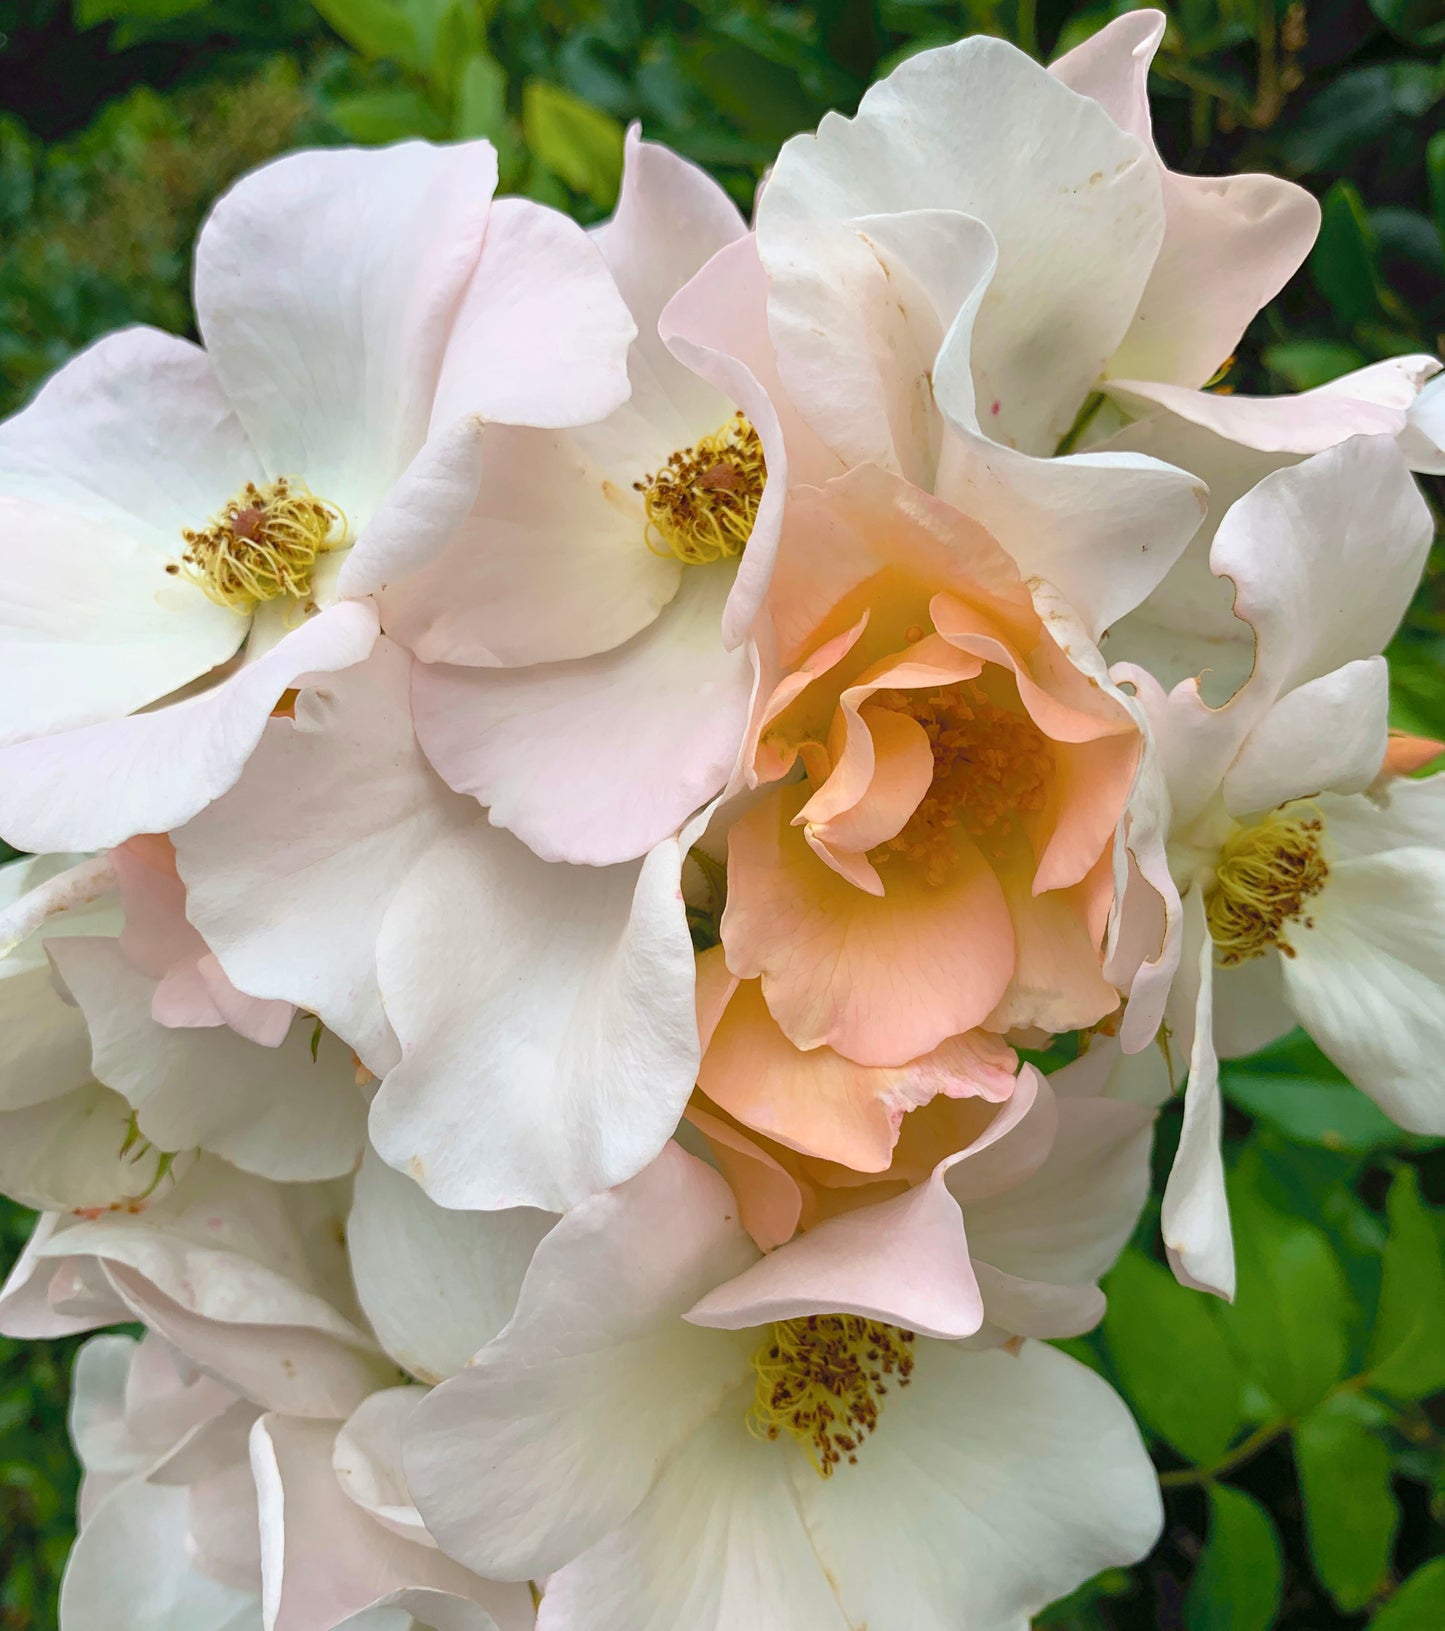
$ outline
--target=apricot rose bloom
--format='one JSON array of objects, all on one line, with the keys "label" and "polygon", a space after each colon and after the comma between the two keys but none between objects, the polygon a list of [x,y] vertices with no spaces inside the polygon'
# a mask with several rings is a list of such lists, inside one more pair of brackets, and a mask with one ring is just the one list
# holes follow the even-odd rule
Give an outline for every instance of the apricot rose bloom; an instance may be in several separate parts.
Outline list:
[{"label": "apricot rose bloom", "polygon": [[977,523],[896,478],[866,466],[818,490],[795,493],[767,608],[776,642],[774,677],[755,718],[750,742],[752,773],[769,791],[730,828],[728,852],[729,895],[721,927],[728,968],[742,979],[760,978],[768,1012],[799,1049],[827,1046],[863,1065],[901,1065],[970,1030],[1039,1026],[1055,1031],[1091,1025],[1116,1008],[1118,995],[1101,974],[1101,947],[1113,898],[1113,838],[1134,780],[1142,739],[1124,703],[1077,666],[1041,616],[1010,558]]}]

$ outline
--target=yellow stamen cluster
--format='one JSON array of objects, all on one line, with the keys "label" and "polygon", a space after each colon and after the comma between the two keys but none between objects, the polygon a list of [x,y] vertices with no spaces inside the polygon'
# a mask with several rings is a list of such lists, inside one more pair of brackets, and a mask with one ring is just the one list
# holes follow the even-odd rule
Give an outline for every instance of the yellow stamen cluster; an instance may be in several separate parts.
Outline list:
[{"label": "yellow stamen cluster", "polygon": [[912,1352],[914,1333],[853,1314],[810,1315],[776,1323],[751,1360],[758,1380],[746,1423],[752,1435],[775,1442],[784,1431],[799,1440],[820,1477],[831,1478],[834,1468],[846,1461],[853,1465],[863,1439],[875,1430],[890,1378],[900,1387],[908,1386],[915,1363]]},{"label": "yellow stamen cluster", "polygon": [[927,734],[935,763],[931,787],[901,832],[869,852],[869,858],[876,867],[898,856],[921,868],[930,885],[942,884],[959,862],[955,832],[961,828],[993,859],[1003,859],[1018,816],[1041,812],[1047,802],[1055,762],[1048,741],[1023,711],[995,703],[977,682],[967,681],[926,692],[880,691],[871,698],[871,704],[901,712],[918,722]]},{"label": "yellow stamen cluster", "polygon": [[642,495],[647,518],[646,540],[650,550],[661,557],[671,555],[687,565],[702,565],[741,555],[753,528],[767,475],[760,438],[741,411],[733,420],[692,447],[672,453],[663,469],[633,485]]},{"label": "yellow stamen cluster", "polygon": [[262,603],[284,597],[303,602],[310,597],[312,572],[319,556],[342,545],[346,541],[347,520],[336,507],[312,495],[303,485],[284,477],[260,487],[251,482],[202,530],[182,530],[186,548],[180,563],[167,567],[172,574],[184,573],[214,603],[248,615]]},{"label": "yellow stamen cluster", "polygon": [[1272,946],[1288,958],[1296,954],[1284,935],[1288,924],[1299,922],[1306,928],[1314,927],[1306,905],[1324,887],[1329,870],[1321,848],[1323,821],[1311,805],[1281,807],[1257,824],[1236,830],[1222,847],[1207,902],[1207,922],[1222,964],[1232,965],[1257,957]]}]

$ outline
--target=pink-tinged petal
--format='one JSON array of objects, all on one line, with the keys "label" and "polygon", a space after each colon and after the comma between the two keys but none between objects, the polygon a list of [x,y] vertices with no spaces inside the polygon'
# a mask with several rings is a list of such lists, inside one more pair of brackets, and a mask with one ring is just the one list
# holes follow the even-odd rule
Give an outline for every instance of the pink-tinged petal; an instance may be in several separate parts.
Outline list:
[{"label": "pink-tinged petal", "polygon": [[[934,770],[932,744],[920,723],[904,714],[881,708],[867,708],[855,713],[844,701],[844,711],[852,753],[846,746],[823,788],[813,795],[793,821],[804,829],[811,847],[832,866],[834,859],[863,863],[867,851],[899,834],[932,785]],[[881,895],[883,886],[872,866],[866,866],[868,892]],[[840,866],[840,875],[851,876]]]},{"label": "pink-tinged petal", "polygon": [[767,326],[767,289],[753,236],[749,235],[720,250],[669,303],[659,319],[659,333],[672,355],[737,403],[760,437],[768,479],[722,621],[723,641],[731,648],[745,640],[768,588],[776,556],[789,482],[820,479],[837,473],[837,463],[791,410],[776,374],[776,360]]},{"label": "pink-tinged petal", "polygon": [[313,1058],[310,1024],[297,1022],[282,1049],[259,1046],[224,1027],[200,1030],[167,1028],[152,1017],[154,984],[129,966],[113,940],[72,937],[54,948],[57,969],[86,1016],[94,1047],[93,1066],[97,1078],[121,1093],[134,1110],[141,1133],[163,1151],[179,1151],[200,1147],[225,1157],[244,1170],[282,1181],[340,1177],[352,1170],[364,1144],[365,1110],[348,1051],[333,1038],[324,1038]]},{"label": "pink-tinged petal", "polygon": [[215,206],[196,245],[195,292],[198,325],[222,386],[259,452],[268,477],[295,476],[346,513],[354,529],[361,528],[426,439],[444,355],[459,305],[481,255],[496,178],[495,152],[483,141],[442,148],[411,142],[380,150],[311,151],[288,155],[244,177]]},{"label": "pink-tinged petal", "polygon": [[1441,368],[1438,358],[1410,354],[1373,364],[1306,392],[1267,397],[1217,393],[1123,377],[1109,381],[1108,392],[1135,414],[1146,417],[1160,411],[1243,447],[1280,455],[1306,456],[1321,452],[1357,435],[1402,436],[1425,381]]},{"label": "pink-tinged petal", "polygon": [[487,1213],[443,1209],[428,1198],[411,1178],[392,1170],[369,1148],[363,1157],[347,1228],[348,1249],[358,1297],[371,1325],[391,1357],[424,1382],[436,1383],[459,1371],[509,1320],[535,1247],[555,1220],[551,1214],[528,1209]]},{"label": "pink-tinged petal", "polygon": [[550,1573],[602,1539],[639,1506],[667,1463],[720,1405],[747,1385],[750,1344],[691,1327],[680,1316],[710,1287],[739,1273],[757,1254],[736,1220],[736,1202],[720,1176],[671,1144],[654,1164],[627,1184],[580,1204],[563,1218],[537,1248],[513,1322],[461,1374],[434,1390],[415,1412],[405,1449],[407,1480],[428,1529],[449,1554],[492,1579],[528,1579]]},{"label": "pink-tinged petal", "polygon": [[769,1254],[738,1277],[708,1292],[686,1314],[693,1324],[736,1330],[806,1315],[845,1312],[881,1319],[929,1337],[962,1338],[977,1332],[983,1320],[983,1305],[973,1272],[963,1217],[940,1172],[896,1198],[834,1216]]},{"label": "pink-tinged petal", "polygon": [[[754,771],[757,782],[781,780],[790,772],[804,748],[816,754],[823,745],[810,732],[809,701],[800,702],[814,681],[842,662],[867,629],[867,611],[849,628],[818,646],[790,673],[782,677],[757,712],[750,736],[757,738]],[[820,689],[816,721],[812,722],[822,734],[828,735],[827,703]]]},{"label": "pink-tinged petal", "polygon": [[788,787],[762,800],[734,824],[729,835],[729,896],[721,927],[730,969],[744,979],[760,978],[769,1009],[791,1041],[804,1049],[827,1045],[861,1064],[899,1065],[929,1052],[943,1040],[979,1025],[1002,996],[1014,964],[1014,931],[999,880],[975,847],[960,838],[958,866],[936,887],[900,872],[888,881],[883,898],[864,893],[825,866],[791,823],[806,790]]},{"label": "pink-tinged petal", "polygon": [[[466,532],[484,474],[487,442],[485,423],[479,417],[466,417],[438,430],[399,474],[368,518],[353,546],[341,557],[334,588],[339,598],[355,598],[379,592],[398,580],[406,586],[413,577],[426,580],[429,571],[455,593],[456,575],[446,571],[449,549],[476,543]],[[433,592],[427,582],[422,593]]]},{"label": "pink-tinged petal", "polygon": [[766,1007],[758,981],[739,986],[710,1037],[699,1069],[698,1086],[716,1105],[747,1126],[795,1150],[863,1172],[883,1172],[888,1168],[903,1117],[936,1096],[1003,1098],[1012,1088],[1012,1075],[989,1072],[970,1036],[949,1038],[930,1054],[895,1068],[860,1066],[826,1046],[802,1052],[787,1039]]},{"label": "pink-tinged petal", "polygon": [[678,591],[682,568],[672,556],[660,557],[646,546],[647,519],[634,483],[728,419],[735,405],[667,353],[657,333],[657,317],[668,298],[719,247],[743,230],[736,209],[705,174],[660,147],[639,141],[630,134],[617,216],[591,235],[640,329],[627,359],[633,395],[607,419],[563,436],[491,425],[482,440],[479,499],[444,556],[405,579],[392,569],[382,611],[386,629],[426,662],[496,666],[560,661],[610,651],[647,627]]},{"label": "pink-tinged petal", "polygon": [[[678,1450],[637,1512],[604,1539],[549,1577],[538,1617],[538,1631],[590,1631],[599,1625],[625,1627],[630,1631],[782,1631],[849,1631],[854,1624],[839,1607],[831,1581],[820,1565],[789,1480],[787,1448],[753,1438],[743,1425],[750,1395],[740,1392]],[[805,1476],[819,1482],[809,1466]]]},{"label": "pink-tinged petal", "polygon": [[197,964],[198,972],[211,1002],[225,1024],[243,1038],[265,1047],[278,1047],[287,1035],[297,1008],[291,1001],[258,998],[237,990],[214,955],[209,953]]},{"label": "pink-tinged petal", "polygon": [[492,1209],[526,1204],[558,1211],[637,1172],[658,1154],[677,1124],[696,1076],[698,1045],[694,1005],[693,954],[679,885],[681,856],[677,842],[663,842],[639,865],[587,869],[540,861],[517,840],[477,819],[473,825],[438,841],[412,869],[388,905],[376,950],[382,1003],[402,1045],[403,1062],[389,1073],[373,1105],[370,1134],[379,1152],[444,1205]]},{"label": "pink-tinged petal", "polygon": [[578,426],[605,419],[628,397],[627,352],[638,330],[599,250],[582,229],[559,212],[524,199],[505,198],[492,205],[479,262],[462,295],[446,345],[431,421],[433,430],[468,415],[509,424],[543,427]]},{"label": "pink-tinged petal", "polygon": [[479,262],[457,306],[440,365],[427,440],[395,485],[376,506],[340,571],[339,592],[349,595],[372,592],[437,564],[420,596],[442,592],[448,545],[477,546],[468,526],[485,469],[487,427],[492,424],[543,427],[581,426],[607,417],[628,398],[627,351],[636,329],[597,249],[581,228],[554,211],[522,199],[503,199],[492,207]]},{"label": "pink-tinged petal", "polygon": [[499,1624],[517,1631],[530,1622],[530,1598],[524,1586],[503,1587],[479,1579],[432,1547],[400,1538],[346,1497],[331,1463],[337,1435],[335,1424],[268,1415],[257,1421],[251,1435],[252,1466],[259,1496],[264,1612],[268,1631],[329,1631],[354,1615],[411,1587],[434,1591],[498,1610],[500,1622],[489,1613],[477,1620],[477,1631],[497,1631]]},{"label": "pink-tinged petal", "polygon": [[487,805],[490,822],[513,832],[544,860],[601,866],[635,859],[672,834],[727,782],[742,743],[754,673],[748,653],[725,651],[718,628],[730,576],[722,569],[699,568],[686,572],[677,597],[652,624],[623,646],[600,656],[536,668],[492,669],[416,665],[412,687],[413,712],[421,747],[448,784]]},{"label": "pink-tinged petal", "polygon": [[[1303,262],[1318,231],[1321,210],[1305,189],[1276,177],[1256,173],[1222,178],[1179,175],[1159,162],[1165,217],[1164,238],[1131,327],[1109,366],[1118,377],[1174,381],[1185,386],[1202,386],[1227,359],[1257,312],[1274,297]],[[1165,30],[1165,17],[1157,11],[1141,11],[1115,20],[1051,66],[1049,72],[1079,93],[1096,99],[1119,124],[1152,147],[1147,94],[1147,70]]]},{"label": "pink-tinged petal", "polygon": [[1200,886],[1198,881],[1185,898],[1184,957],[1173,997],[1178,1009],[1192,1020],[1192,1041],[1180,1141],[1163,1197],[1162,1234],[1170,1264],[1182,1284],[1232,1301],[1235,1289],[1235,1262],[1221,1147],[1223,1111],[1213,1033],[1213,999],[1214,949],[1205,920]]},{"label": "pink-tinged petal", "polygon": [[[634,374],[648,374],[665,384],[681,417],[691,419],[709,412],[716,395],[687,368],[679,366],[658,328],[664,312],[677,293],[718,253],[735,241],[746,240],[746,226],[737,208],[720,185],[703,170],[662,145],[642,140],[636,123],[627,131],[621,192],[613,217],[593,230],[592,237],[639,328],[632,359]],[[727,386],[713,380],[713,386],[730,396]]]},{"label": "pink-tinged petal", "polygon": [[187,887],[187,910],[232,981],[257,997],[298,1004],[319,1017],[379,1075],[398,1058],[397,1043],[383,1011],[376,975],[376,943],[387,904],[409,870],[439,837],[476,819],[474,805],[449,791],[427,764],[415,740],[409,709],[411,659],[384,638],[365,662],[300,692],[292,719],[272,719],[238,785],[174,835],[178,865]]},{"label": "pink-tinged petal", "polygon": [[1391,729],[1381,772],[1396,776],[1405,776],[1428,766],[1445,751],[1445,743],[1426,738],[1416,737],[1404,732]]},{"label": "pink-tinged petal", "polygon": [[137,327],[109,336],[77,357],[45,386],[30,407],[0,427],[0,675],[7,711],[0,740],[11,741],[123,716],[187,684],[230,658],[246,634],[246,619],[209,601],[197,586],[175,570],[185,547],[182,528],[200,528],[259,468],[204,353],[185,340]]},{"label": "pink-tinged petal", "polygon": [[[1130,1564],[1149,1552],[1163,1522],[1156,1474],[1127,1407],[1096,1373],[1046,1345],[1026,1342],[1018,1352],[972,1353],[959,1344],[920,1340],[915,1346],[916,1367],[908,1388],[890,1389],[877,1429],[859,1450],[859,1466],[822,1481],[800,1459],[794,1477],[799,1503],[819,1560],[835,1585],[849,1625],[940,1631],[964,1623],[993,1628],[1024,1628],[1042,1608],[1106,1567]],[[911,1519],[879,1543],[880,1515],[907,1511]]]},{"label": "pink-tinged petal", "polygon": [[[757,210],[759,248],[773,284],[770,317],[788,389],[827,442],[854,459],[876,457],[878,429],[888,421],[869,355],[875,313],[888,299],[879,262],[870,299],[860,299],[862,241],[844,248],[843,231],[859,216],[916,210],[951,210],[983,222],[998,243],[999,269],[981,306],[973,338],[973,371],[980,401],[999,402],[996,440],[1051,454],[1133,317],[1164,231],[1159,181],[1148,152],[1091,101],[1073,94],[1014,49],[994,40],[974,39],[912,57],[866,94],[854,119],[826,118],[818,133],[785,144]],[[978,163],[983,150],[1027,150],[1032,161],[1024,174]],[[1076,275],[1062,283],[1045,273],[1065,244]],[[1037,388],[1045,357],[1048,389]]]},{"label": "pink-tinged petal", "polygon": [[[178,827],[235,784],[281,694],[304,674],[347,668],[365,658],[377,637],[377,618],[373,607],[347,602],[310,619],[264,656],[243,666],[211,689],[159,709],[0,748],[0,835],[19,849],[46,851],[110,848],[139,833],[167,831]],[[97,786],[105,786],[104,800],[95,797]]]},{"label": "pink-tinged petal", "polygon": [[1095,908],[1103,895],[1105,911],[1112,892],[1112,860],[1106,853],[1091,878],[1071,888],[1033,894],[1026,879],[1006,868],[998,875],[1010,915],[1015,949],[1010,987],[986,1019],[989,1030],[1006,1031],[1022,1026],[1037,1026],[1054,1033],[1093,1025],[1119,1007],[1119,994],[1103,975],[1101,945],[1103,922]]},{"label": "pink-tinged petal", "polygon": [[[74,1335],[126,1321],[130,1312],[97,1270],[83,1259],[76,1263],[57,1262],[45,1253],[62,1219],[53,1212],[40,1215],[25,1247],[9,1271],[0,1294],[0,1334],[16,1340],[41,1340]],[[91,1267],[94,1295],[78,1296],[82,1269]]]},{"label": "pink-tinged petal", "polygon": [[692,1103],[686,1113],[686,1121],[705,1137],[713,1159],[738,1201],[740,1221],[760,1250],[769,1251],[791,1238],[797,1230],[802,1208],[802,1194],[798,1183],[757,1140]]},{"label": "pink-tinged petal", "polygon": [[[498,667],[574,659],[610,650],[646,628],[676,594],[684,569],[670,554],[663,558],[647,547],[645,507],[632,484],[693,438],[715,428],[730,410],[720,401],[699,428],[636,422],[630,404],[615,415],[617,450],[594,448],[591,434],[547,432],[492,425],[480,437],[476,499],[445,552],[426,566],[410,556],[361,575],[371,547],[350,552],[345,586],[389,579],[381,598],[383,624],[390,635],[426,662]],[[464,431],[453,432],[460,453]]]}]

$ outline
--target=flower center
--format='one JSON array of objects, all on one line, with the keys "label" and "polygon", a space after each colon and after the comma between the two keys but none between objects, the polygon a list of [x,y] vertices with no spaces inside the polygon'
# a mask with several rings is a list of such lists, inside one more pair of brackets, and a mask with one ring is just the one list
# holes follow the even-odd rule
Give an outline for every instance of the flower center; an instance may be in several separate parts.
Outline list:
[{"label": "flower center", "polygon": [[897,856],[919,865],[929,884],[940,885],[960,862],[955,833],[960,828],[996,860],[1004,859],[1019,816],[1044,810],[1053,773],[1053,756],[1046,738],[1021,709],[998,704],[977,681],[965,681],[930,692],[880,691],[870,699],[873,705],[904,713],[924,727],[934,758],[932,785],[903,829],[868,853],[875,867]]},{"label": "flower center", "polygon": [[642,494],[647,518],[646,540],[650,551],[660,556],[672,555],[685,565],[702,565],[740,555],[747,543],[756,517],[767,475],[760,438],[741,410],[724,427],[688,448],[671,454],[664,468],[633,485]]},{"label": "flower center", "polygon": [[785,1431],[801,1443],[819,1476],[827,1479],[844,1460],[855,1464],[862,1440],[876,1429],[888,1377],[907,1387],[915,1364],[912,1352],[914,1333],[857,1315],[834,1314],[809,1316],[773,1323],[770,1334],[751,1359],[757,1378],[754,1399],[747,1416],[752,1435],[774,1441]]},{"label": "flower center", "polygon": [[172,574],[184,573],[214,603],[248,615],[262,603],[286,596],[302,602],[310,597],[312,571],[319,556],[345,544],[348,530],[346,518],[337,507],[311,494],[300,481],[284,477],[260,487],[250,482],[203,530],[182,530],[186,548],[180,563],[167,566]]},{"label": "flower center", "polygon": [[1329,868],[1320,849],[1324,823],[1312,805],[1280,807],[1261,822],[1233,833],[1221,849],[1207,903],[1207,922],[1222,964],[1232,965],[1257,957],[1271,946],[1290,958],[1296,954],[1283,935],[1287,925],[1297,921],[1310,929],[1314,920],[1307,915],[1307,903],[1324,888]]}]

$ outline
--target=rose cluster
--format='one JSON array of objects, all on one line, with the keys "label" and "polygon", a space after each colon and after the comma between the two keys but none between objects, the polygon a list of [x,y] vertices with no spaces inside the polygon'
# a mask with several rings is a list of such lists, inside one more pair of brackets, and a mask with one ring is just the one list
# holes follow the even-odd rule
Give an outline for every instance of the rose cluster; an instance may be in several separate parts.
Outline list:
[{"label": "rose cluster", "polygon": [[1047,69],[989,38],[923,52],[776,156],[750,224],[705,173],[631,132],[617,213],[590,233],[538,203],[497,197],[488,144],[293,153],[246,177],[216,204],[195,250],[196,344],[144,327],[112,334],[66,365],[0,433],[0,835],[26,856],[0,871],[0,1187],[43,1216],[0,1296],[0,1330],[37,1339],[139,1322],[82,1349],[72,1423],[85,1474],[63,1631],[399,1631],[1012,1631],[1098,1570],[1142,1557],[1161,1523],[1157,1481],[1128,1411],[1101,1378],[1050,1344],[1100,1320],[1099,1286],[1145,1204],[1156,1107],[1183,1086],[1183,1135],[1163,1199],[1163,1242],[1182,1281],[1227,1297],[1234,1288],[1217,1063],[1299,1026],[1404,1128],[1445,1134],[1445,780],[1419,776],[1438,745],[1390,734],[1384,650],[1423,571],[1432,521],[1411,472],[1445,472],[1445,398],[1434,358],[1402,356],[1298,396],[1253,398],[1219,383],[1246,326],[1309,252],[1319,210],[1300,188],[1264,175],[1201,180],[1166,169],[1152,142],[1145,78],[1164,20],[1134,11]]}]

